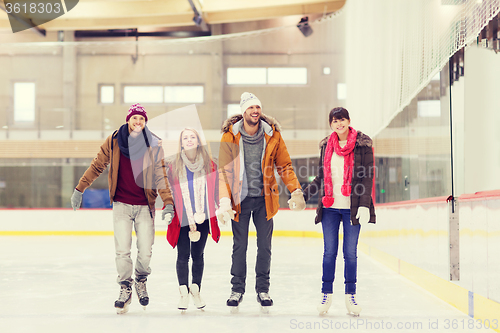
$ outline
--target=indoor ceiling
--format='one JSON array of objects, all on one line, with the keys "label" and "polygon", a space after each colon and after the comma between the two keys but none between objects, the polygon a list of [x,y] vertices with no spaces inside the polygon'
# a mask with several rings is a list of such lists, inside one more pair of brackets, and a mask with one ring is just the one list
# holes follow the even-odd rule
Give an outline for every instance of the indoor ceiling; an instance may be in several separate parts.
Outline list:
[{"label": "indoor ceiling", "polygon": [[[48,31],[71,30],[101,30],[138,28],[136,29],[157,29],[185,27],[195,28],[198,24],[199,29],[209,30],[206,25],[235,22],[254,21],[296,15],[325,14],[335,12],[342,8],[346,0],[78,0],[65,0],[66,7],[71,7],[70,1],[74,7],[65,14],[47,22],[39,24],[40,18],[38,14],[23,13],[22,6],[17,19],[38,24],[39,29]],[[5,30],[11,29],[8,15],[0,10],[0,29]],[[19,3],[19,0],[7,0],[0,4],[0,9],[5,9],[11,3]],[[195,24],[193,18],[198,14],[203,20]],[[60,2],[60,0],[49,1],[44,2]]]}]

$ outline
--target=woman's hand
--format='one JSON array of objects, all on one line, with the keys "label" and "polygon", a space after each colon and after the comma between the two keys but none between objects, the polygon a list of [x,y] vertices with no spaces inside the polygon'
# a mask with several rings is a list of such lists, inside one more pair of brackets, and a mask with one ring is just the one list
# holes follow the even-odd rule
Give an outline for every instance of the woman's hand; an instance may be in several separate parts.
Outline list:
[{"label": "woman's hand", "polygon": [[358,211],[356,217],[358,220],[360,224],[365,224],[369,222],[370,218],[370,212],[368,207],[360,206],[359,208],[358,206]]}]

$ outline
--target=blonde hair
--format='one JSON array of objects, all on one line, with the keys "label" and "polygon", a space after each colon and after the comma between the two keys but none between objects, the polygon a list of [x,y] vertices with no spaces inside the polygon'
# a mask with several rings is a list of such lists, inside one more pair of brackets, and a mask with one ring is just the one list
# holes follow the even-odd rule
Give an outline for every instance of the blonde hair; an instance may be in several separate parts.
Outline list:
[{"label": "blonde hair", "polygon": [[195,129],[191,128],[184,128],[181,132],[179,138],[178,154],[176,154],[174,165],[174,169],[173,171],[175,176],[179,179],[180,172],[184,169],[185,166],[181,156],[182,146],[182,136],[185,131],[192,131],[196,135],[198,142],[198,146],[196,149],[196,158],[201,154],[203,161],[205,173],[207,174],[211,172],[211,164],[212,160],[206,149],[202,145],[199,134]]}]

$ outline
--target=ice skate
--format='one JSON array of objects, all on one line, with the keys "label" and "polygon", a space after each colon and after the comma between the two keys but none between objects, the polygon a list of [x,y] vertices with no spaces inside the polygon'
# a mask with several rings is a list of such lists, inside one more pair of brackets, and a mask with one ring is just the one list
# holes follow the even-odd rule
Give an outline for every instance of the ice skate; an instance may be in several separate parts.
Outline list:
[{"label": "ice skate", "polygon": [[115,307],[118,315],[119,314],[124,314],[128,312],[129,306],[131,302],[132,293],[132,289],[130,285],[122,285],[121,287],[120,294],[118,300],[115,301]]},{"label": "ice skate", "polygon": [[348,313],[346,313],[355,317],[359,316],[360,313],[362,309],[357,303],[356,300],[356,294],[346,294],[345,297],[345,302]]},{"label": "ice skate", "polygon": [[178,305],[178,309],[183,311],[187,310],[189,303],[189,294],[188,289],[186,285],[181,285],[180,287],[179,285],[180,297],[181,297],[179,302]]},{"label": "ice skate", "polygon": [[269,311],[270,308],[273,304],[273,300],[272,300],[267,292],[261,292],[257,293],[257,301],[260,303],[261,307],[261,311],[266,314],[270,312]]},{"label": "ice skate", "polygon": [[145,311],[147,305],[149,304],[149,299],[146,287],[146,279],[143,279],[139,281],[135,281],[135,289],[140,303],[143,307]]},{"label": "ice skate", "polygon": [[331,293],[323,293],[321,302],[317,307],[317,309],[320,315],[325,314],[327,313],[330,307],[332,302],[332,298],[333,294]]},{"label": "ice skate", "polygon": [[192,295],[195,306],[199,309],[203,309],[206,305],[206,304],[200,295],[200,289],[198,285],[196,284],[192,284],[190,290],[191,295]]},{"label": "ice skate", "polygon": [[242,301],[243,297],[243,294],[241,293],[232,291],[230,297],[227,301],[227,306],[231,308],[231,313],[238,313],[239,309],[239,305]]}]

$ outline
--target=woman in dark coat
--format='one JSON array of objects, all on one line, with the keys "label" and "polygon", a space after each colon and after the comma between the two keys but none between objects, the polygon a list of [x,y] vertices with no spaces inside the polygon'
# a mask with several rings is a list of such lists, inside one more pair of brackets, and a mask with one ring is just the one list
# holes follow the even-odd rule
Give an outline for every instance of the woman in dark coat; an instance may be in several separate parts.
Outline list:
[{"label": "woman in dark coat", "polygon": [[320,198],[316,212],[315,223],[322,222],[324,245],[322,287],[322,298],[317,310],[321,313],[326,313],[331,306],[335,268],[339,239],[339,226],[343,222],[343,248],[345,267],[344,271],[345,285],[345,301],[348,312],[358,316],[362,308],[356,303],[357,261],[357,246],[361,224],[369,223],[375,223],[375,212],[372,197],[372,188],[375,171],[372,144],[370,137],[350,127],[350,119],[348,111],[344,108],[338,107],[331,110],[329,117],[329,123],[333,133],[320,142],[320,165],[318,175],[304,191],[306,201],[319,191]]}]

